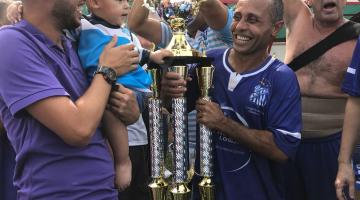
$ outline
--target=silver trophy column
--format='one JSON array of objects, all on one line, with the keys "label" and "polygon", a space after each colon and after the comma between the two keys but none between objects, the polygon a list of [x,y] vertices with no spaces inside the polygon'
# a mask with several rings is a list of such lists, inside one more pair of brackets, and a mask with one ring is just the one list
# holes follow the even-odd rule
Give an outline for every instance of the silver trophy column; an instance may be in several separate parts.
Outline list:
[{"label": "silver trophy column", "polygon": [[149,100],[149,119],[150,145],[151,167],[151,173],[152,181],[149,185],[152,195],[152,200],[166,200],[166,192],[168,184],[165,181],[163,177],[164,159],[164,135],[162,127],[162,113],[161,111],[162,107],[162,103],[160,97],[160,69],[151,69],[147,72],[152,78],[153,82],[151,85],[151,89],[153,93],[152,97]]},{"label": "silver trophy column", "polygon": [[[174,183],[173,187],[170,192],[173,200],[188,200],[190,197],[190,189],[186,186],[187,174],[187,166],[188,156],[187,151],[188,153],[187,144],[187,120],[186,97],[181,97],[172,99],[173,129],[174,127],[174,158],[175,162],[174,179]],[[187,77],[187,66],[173,66],[169,68],[170,71],[178,73],[185,81]]]}]

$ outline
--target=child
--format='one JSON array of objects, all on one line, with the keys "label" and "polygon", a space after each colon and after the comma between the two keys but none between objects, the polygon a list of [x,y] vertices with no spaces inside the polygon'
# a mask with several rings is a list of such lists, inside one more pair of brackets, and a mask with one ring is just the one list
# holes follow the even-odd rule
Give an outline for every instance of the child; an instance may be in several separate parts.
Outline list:
[{"label": "child", "polygon": [[[128,29],[121,27],[124,23],[127,17],[129,10],[129,6],[127,0],[87,0],[87,5],[92,15],[87,19],[83,19],[81,28],[79,44],[79,56],[83,66],[86,70],[88,75],[92,76],[93,72],[97,69],[99,56],[106,44],[111,40],[113,35],[118,36],[118,45],[133,43],[139,51],[140,55],[140,64],[144,64],[150,59],[157,63],[162,63],[165,56],[169,56],[172,54],[168,51],[159,51],[151,53],[146,50],[141,48],[140,42],[136,36],[130,33]],[[131,180],[131,162],[129,158],[129,154],[127,130],[125,125],[107,110],[104,115],[104,127],[114,155],[116,179],[115,182],[118,188],[122,190],[128,186]],[[136,92],[140,110],[143,106],[144,93],[149,92],[149,87],[151,83],[151,79],[140,65],[138,66],[136,70],[118,78],[117,82],[127,87],[132,89]]]}]

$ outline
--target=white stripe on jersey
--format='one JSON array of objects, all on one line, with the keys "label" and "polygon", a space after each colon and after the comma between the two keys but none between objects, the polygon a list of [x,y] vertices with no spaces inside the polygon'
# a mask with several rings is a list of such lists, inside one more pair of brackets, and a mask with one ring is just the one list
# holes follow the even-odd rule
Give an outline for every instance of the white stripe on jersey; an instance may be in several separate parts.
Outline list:
[{"label": "white stripe on jersey", "polygon": [[238,113],[232,108],[227,106],[221,106],[221,109],[233,111],[237,116],[239,120],[243,123],[244,126],[249,127],[249,126],[245,119]]},{"label": "white stripe on jersey", "polygon": [[347,73],[354,74],[356,73],[356,69],[348,67],[347,69]]},{"label": "white stripe on jersey", "polygon": [[[270,67],[272,63],[276,60],[274,57],[271,57],[271,58],[263,67],[259,69],[254,72],[246,74],[241,74],[241,76],[246,77],[253,76],[258,74],[265,70],[269,67]],[[223,64],[226,70],[230,73],[232,73],[233,72],[227,64],[226,62],[226,58],[227,52],[231,49],[227,49],[223,54]]]},{"label": "white stripe on jersey", "polygon": [[301,134],[298,132],[292,133],[294,132],[290,132],[283,130],[279,129],[275,129],[278,131],[284,134],[285,135],[289,135],[298,139],[301,139]]}]

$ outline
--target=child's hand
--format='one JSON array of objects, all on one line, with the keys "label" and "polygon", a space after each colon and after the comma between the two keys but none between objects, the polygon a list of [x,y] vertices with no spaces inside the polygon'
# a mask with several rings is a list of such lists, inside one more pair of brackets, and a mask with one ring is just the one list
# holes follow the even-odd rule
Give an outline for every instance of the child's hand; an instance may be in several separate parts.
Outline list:
[{"label": "child's hand", "polygon": [[162,50],[158,50],[154,52],[151,52],[150,55],[150,60],[158,64],[163,64],[164,62],[164,58],[167,57],[173,56],[173,53],[171,51],[164,49],[160,49]]},{"label": "child's hand", "polygon": [[14,24],[18,22],[22,19],[23,8],[22,3],[21,1],[14,1],[8,6],[6,15],[8,20],[13,24]]}]

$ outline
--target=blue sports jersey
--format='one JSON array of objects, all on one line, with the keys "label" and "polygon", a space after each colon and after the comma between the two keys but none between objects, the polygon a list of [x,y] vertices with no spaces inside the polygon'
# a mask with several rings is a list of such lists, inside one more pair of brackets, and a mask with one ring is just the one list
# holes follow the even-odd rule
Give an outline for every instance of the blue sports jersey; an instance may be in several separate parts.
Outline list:
[{"label": "blue sports jersey", "polygon": [[[93,73],[97,68],[100,56],[104,48],[111,40],[113,35],[118,36],[117,46],[132,43],[140,50],[142,50],[141,45],[139,41],[136,36],[131,33],[127,28],[119,27],[114,26],[109,24],[103,20],[95,16],[91,16],[90,21],[86,19],[81,19],[81,27],[79,43],[78,52],[82,65],[87,71],[88,77],[92,79]],[[150,92],[149,87],[151,83],[151,79],[142,67],[138,65],[137,69],[128,73],[118,77],[117,82],[123,84],[125,87],[144,92]]]},{"label": "blue sports jersey", "polygon": [[[212,92],[213,101],[219,104],[225,115],[235,121],[251,129],[267,130],[273,133],[275,143],[290,159],[294,158],[301,138],[300,131],[302,127],[301,120],[301,102],[299,85],[294,73],[288,66],[276,59],[269,56],[263,64],[254,70],[239,74],[234,71],[228,61],[228,56],[231,49],[219,49],[208,52],[208,56],[214,58],[214,64],[215,68],[214,77],[214,88]],[[241,145],[237,142],[219,133],[214,134],[215,152],[215,171],[216,199],[227,200],[237,200],[241,199],[252,200],[280,200],[284,199],[284,192],[282,172],[282,165],[253,152],[249,149]]]},{"label": "blue sports jersey", "polygon": [[342,87],[342,90],[352,96],[356,96],[356,97],[360,96],[360,70],[359,72],[360,64],[360,37],[359,35],[355,49],[353,53],[352,60],[350,65],[347,70],[347,72],[344,79]]}]

